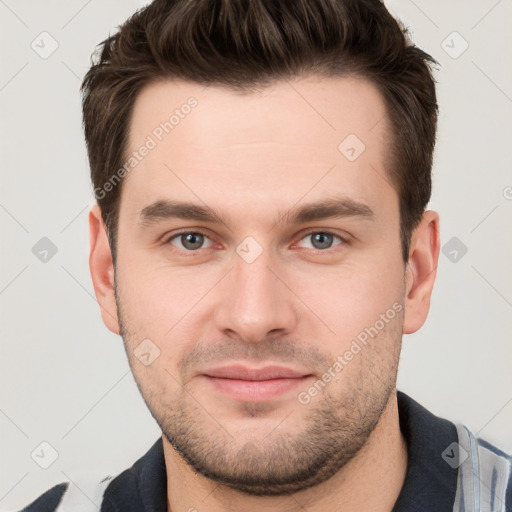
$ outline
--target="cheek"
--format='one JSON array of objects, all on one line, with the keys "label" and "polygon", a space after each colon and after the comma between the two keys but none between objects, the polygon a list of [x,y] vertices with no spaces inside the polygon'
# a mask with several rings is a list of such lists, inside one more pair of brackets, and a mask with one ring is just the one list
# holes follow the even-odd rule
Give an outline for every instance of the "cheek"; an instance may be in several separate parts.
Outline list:
[{"label": "cheek", "polygon": [[[172,268],[165,264],[147,266],[147,262],[136,263],[132,257],[130,263],[123,266],[120,261],[118,289],[122,310],[123,323],[127,332],[125,339],[126,349],[133,354],[142,350],[137,348],[142,341],[148,339],[157,347],[158,357],[151,366],[160,368],[161,378],[173,378],[166,374],[164,368],[178,378],[179,362],[194,346],[198,339],[204,322],[198,318],[207,303],[201,299],[214,287],[218,278],[214,271],[200,272],[191,268]],[[144,368],[139,368],[137,374],[142,379],[151,378]],[[134,361],[135,367],[139,363]]]},{"label": "cheek", "polygon": [[293,292],[303,303],[300,308],[307,317],[320,319],[325,325],[318,324],[324,331],[327,338],[331,336],[337,340],[350,340],[366,327],[372,325],[396,303],[403,303],[403,275],[395,260],[387,262],[380,257],[367,262],[360,260],[356,263],[352,263],[333,268],[318,266],[314,271],[308,270],[295,274],[289,273],[289,278],[293,284]]},{"label": "cheek", "polygon": [[167,323],[167,330],[186,313],[200,297],[205,287],[204,280],[193,270],[186,270],[173,268],[168,265],[155,263],[149,257],[147,261],[138,261],[133,258],[128,262],[119,264],[119,292],[126,310],[130,312],[130,318],[140,324],[150,326],[162,326]]},{"label": "cheek", "polygon": [[156,271],[146,272],[142,269],[138,272],[132,265],[119,272],[118,294],[122,312],[123,325],[125,332],[123,336],[125,348],[131,369],[145,399],[154,404],[164,396],[173,396],[179,389],[179,362],[190,348],[192,337],[185,334],[183,328],[183,319],[190,307],[184,293],[162,274]]}]

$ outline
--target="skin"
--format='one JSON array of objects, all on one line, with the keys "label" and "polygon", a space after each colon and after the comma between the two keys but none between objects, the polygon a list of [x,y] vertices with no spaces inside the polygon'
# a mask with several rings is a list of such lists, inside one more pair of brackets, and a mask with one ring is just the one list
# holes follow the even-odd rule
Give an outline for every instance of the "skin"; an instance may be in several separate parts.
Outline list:
[{"label": "skin", "polygon": [[[398,197],[385,168],[388,133],[382,96],[371,83],[356,78],[311,78],[277,83],[261,91],[242,95],[225,88],[169,81],[147,85],[136,99],[130,127],[129,152],[138,149],[155,128],[192,95],[199,103],[126,177],[122,187],[115,273],[104,224],[97,204],[90,210],[90,269],[103,320],[111,331],[122,335],[132,372],[146,403],[161,428],[168,479],[168,508],[173,511],[284,511],[391,511],[403,484],[407,465],[407,446],[400,431],[396,398],[396,377],[403,334],[416,332],[427,318],[439,254],[439,215],[427,210],[412,237],[408,265],[403,264],[400,245]],[[220,390],[203,375],[209,368],[237,362],[256,369],[274,363],[309,375],[291,389],[267,400],[238,399]],[[277,222],[286,211],[336,195],[367,205],[375,215],[325,218],[292,225]],[[171,218],[141,223],[141,210],[157,200],[183,200],[211,208],[223,216],[224,223]],[[349,349],[354,339],[396,304],[403,308],[338,372],[331,370],[334,362]],[[346,135],[355,133],[367,148],[355,161],[349,161],[337,148]],[[263,252],[250,264],[235,251],[247,236],[254,237]],[[151,365],[143,365],[134,352],[143,339],[150,339],[160,352]],[[330,369],[331,379],[306,405],[298,400],[298,393],[306,391]],[[190,250],[186,239],[173,236],[182,228],[208,235]],[[312,235],[324,232],[335,234],[322,247]]]}]

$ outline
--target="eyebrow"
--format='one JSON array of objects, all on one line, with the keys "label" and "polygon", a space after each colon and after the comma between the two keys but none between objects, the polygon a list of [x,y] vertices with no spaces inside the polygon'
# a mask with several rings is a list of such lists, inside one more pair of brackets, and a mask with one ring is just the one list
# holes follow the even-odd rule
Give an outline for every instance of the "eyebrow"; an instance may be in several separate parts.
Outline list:
[{"label": "eyebrow", "polygon": [[[294,225],[331,218],[357,217],[368,220],[374,220],[375,215],[372,209],[366,204],[342,196],[340,197],[330,197],[320,201],[296,207],[279,215],[275,225]],[[167,199],[157,201],[143,208],[139,214],[139,224],[146,226],[165,220],[174,218],[225,225],[229,224],[229,219],[207,206],[193,203]]]}]

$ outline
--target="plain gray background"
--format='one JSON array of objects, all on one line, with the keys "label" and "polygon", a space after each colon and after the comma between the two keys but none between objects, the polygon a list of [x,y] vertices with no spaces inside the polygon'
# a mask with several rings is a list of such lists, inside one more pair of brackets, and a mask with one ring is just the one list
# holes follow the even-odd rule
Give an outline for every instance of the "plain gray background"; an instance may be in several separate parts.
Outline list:
[{"label": "plain gray background", "polygon": [[[93,200],[81,127],[80,99],[78,89],[95,45],[145,2],[130,0],[49,1],[0,0],[2,65],[0,73],[1,153],[0,221],[2,237],[0,292],[2,353],[0,359],[0,415],[1,441],[0,510],[16,510],[59,481],[79,482],[84,473],[114,474],[128,467],[147,451],[160,434],[133,381],[121,340],[103,326],[88,269],[88,237],[87,214]],[[512,52],[509,27],[512,16],[511,0],[392,0],[386,5],[410,27],[414,41],[438,60],[442,68],[437,72],[440,120],[434,171],[434,192],[429,208],[440,212],[442,249],[429,319],[419,333],[405,336],[398,387],[436,414],[467,425],[476,434],[512,452],[512,171]],[[58,250],[42,262],[32,250],[46,236]],[[59,455],[46,470],[39,466],[51,462],[52,449],[40,443],[48,442]]]}]

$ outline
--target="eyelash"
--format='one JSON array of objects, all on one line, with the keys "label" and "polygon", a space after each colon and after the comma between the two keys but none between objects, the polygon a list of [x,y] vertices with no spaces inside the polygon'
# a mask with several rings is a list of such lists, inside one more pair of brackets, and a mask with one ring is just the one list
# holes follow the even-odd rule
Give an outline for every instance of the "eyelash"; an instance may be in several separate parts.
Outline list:
[{"label": "eyelash", "polygon": [[[307,237],[319,233],[332,236],[339,239],[341,243],[335,246],[324,249],[308,249],[314,251],[318,253],[326,253],[333,249],[340,246],[344,246],[349,244],[347,239],[331,231],[327,230],[312,230],[303,234],[299,240],[302,240]],[[199,234],[209,239],[210,239],[208,233],[200,229],[194,229],[192,230],[188,229],[175,233],[171,236],[164,239],[163,244],[166,245],[171,245],[170,242],[175,239],[185,234]],[[199,252],[202,249],[192,250],[182,250],[178,248],[173,246],[173,249],[178,252],[187,254],[192,255]]]}]

